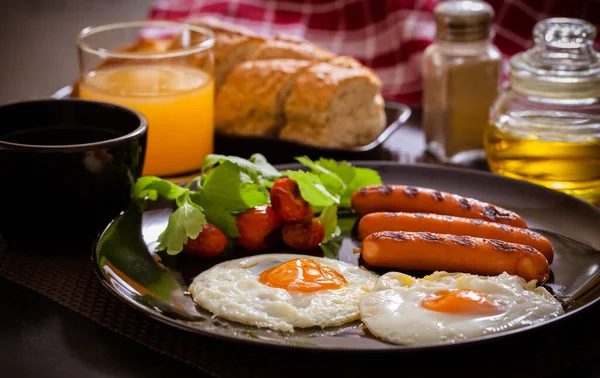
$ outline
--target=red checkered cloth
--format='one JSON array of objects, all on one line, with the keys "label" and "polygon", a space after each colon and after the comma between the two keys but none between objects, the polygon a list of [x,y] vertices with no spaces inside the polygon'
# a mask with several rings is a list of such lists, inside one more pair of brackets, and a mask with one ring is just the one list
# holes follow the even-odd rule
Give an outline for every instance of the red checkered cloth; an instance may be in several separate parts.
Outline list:
[{"label": "red checkered cloth", "polygon": [[[175,20],[182,21],[203,16],[210,16],[242,26],[269,37],[279,34],[297,36],[327,48],[335,53],[354,56],[377,73],[383,84],[382,92],[385,98],[419,107],[421,100],[421,74],[423,50],[432,42],[435,31],[433,11],[439,0],[208,0],[163,0],[153,4],[149,12],[149,19]],[[539,20],[550,17],[572,17],[584,19],[593,23],[600,29],[600,0],[487,0],[496,12],[494,27],[496,32],[494,41],[506,58],[531,46],[533,25]]]}]

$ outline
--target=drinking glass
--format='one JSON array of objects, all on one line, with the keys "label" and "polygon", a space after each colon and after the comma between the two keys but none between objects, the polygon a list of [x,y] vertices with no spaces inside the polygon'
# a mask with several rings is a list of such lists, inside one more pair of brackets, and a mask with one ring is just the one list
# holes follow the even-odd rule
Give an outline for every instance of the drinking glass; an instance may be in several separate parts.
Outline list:
[{"label": "drinking glass", "polygon": [[132,108],[143,114],[149,120],[146,158],[142,174],[166,177],[182,176],[199,170],[206,155],[213,153],[214,143],[214,58],[213,53],[214,35],[210,29],[189,24],[166,21],[129,21],[84,28],[77,37],[79,68],[77,91],[80,98],[112,103]]}]

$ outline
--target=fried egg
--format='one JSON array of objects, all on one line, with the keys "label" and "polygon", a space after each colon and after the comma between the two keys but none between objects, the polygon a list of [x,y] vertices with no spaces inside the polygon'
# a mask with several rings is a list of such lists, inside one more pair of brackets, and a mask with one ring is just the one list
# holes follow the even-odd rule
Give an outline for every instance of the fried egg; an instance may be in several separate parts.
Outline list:
[{"label": "fried egg", "polygon": [[373,335],[385,341],[396,344],[422,344],[458,341],[526,326],[549,320],[564,313],[561,305],[544,287],[536,287],[535,281],[528,282],[517,276],[504,273],[497,276],[484,277],[471,274],[436,272],[419,280],[403,273],[389,272],[380,277],[371,292],[363,297],[360,302],[360,313],[362,322]]},{"label": "fried egg", "polygon": [[292,331],[296,328],[323,327],[336,326],[359,319],[359,299],[372,288],[379,276],[363,268],[337,260],[292,254],[266,254],[228,261],[218,264],[195,277],[188,290],[197,304],[216,315],[229,320],[249,325],[283,331]]}]

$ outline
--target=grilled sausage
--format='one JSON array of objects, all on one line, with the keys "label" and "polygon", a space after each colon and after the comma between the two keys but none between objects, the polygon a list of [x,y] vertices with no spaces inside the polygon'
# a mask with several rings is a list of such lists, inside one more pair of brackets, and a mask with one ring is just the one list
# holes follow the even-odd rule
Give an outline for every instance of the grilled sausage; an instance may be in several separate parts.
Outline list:
[{"label": "grilled sausage", "polygon": [[380,212],[368,214],[361,218],[358,225],[358,233],[360,240],[364,239],[369,235],[376,232],[389,231],[428,232],[495,239],[511,243],[528,245],[540,251],[546,258],[549,264],[553,262],[554,252],[553,247],[550,241],[542,235],[528,229],[475,219],[426,213]]},{"label": "grilled sausage", "polygon": [[366,263],[372,266],[392,269],[461,272],[482,275],[498,275],[504,272],[522,277],[526,280],[537,280],[539,284],[545,282],[549,276],[549,266],[545,256],[532,247],[490,239],[423,232],[378,232],[368,236],[362,243],[361,256]]},{"label": "grilled sausage", "polygon": [[456,216],[476,219],[505,224],[517,227],[527,228],[526,222],[516,213],[494,205],[474,199],[426,188],[398,185],[377,185],[365,187],[354,192],[351,199],[352,208],[360,216],[370,213],[377,212],[417,212]]}]

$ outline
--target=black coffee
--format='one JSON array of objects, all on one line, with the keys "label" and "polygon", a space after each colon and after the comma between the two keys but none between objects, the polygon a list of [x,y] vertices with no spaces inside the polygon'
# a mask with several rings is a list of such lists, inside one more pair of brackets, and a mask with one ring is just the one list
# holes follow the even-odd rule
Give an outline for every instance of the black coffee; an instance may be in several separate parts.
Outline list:
[{"label": "black coffee", "polygon": [[66,145],[83,144],[103,141],[121,136],[122,135],[113,130],[102,129],[88,126],[51,126],[47,127],[42,127],[26,128],[4,134],[0,134],[0,141],[22,144],[37,145]]}]

